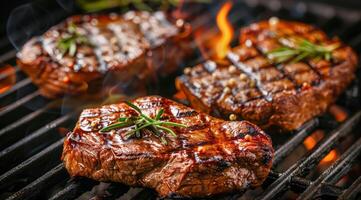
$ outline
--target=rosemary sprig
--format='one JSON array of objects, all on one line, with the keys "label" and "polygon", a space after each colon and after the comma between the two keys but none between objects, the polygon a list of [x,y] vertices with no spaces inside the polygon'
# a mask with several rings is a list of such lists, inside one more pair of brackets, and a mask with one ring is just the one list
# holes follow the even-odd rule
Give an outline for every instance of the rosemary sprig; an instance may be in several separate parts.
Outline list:
[{"label": "rosemary sprig", "polygon": [[[77,4],[84,10],[87,12],[93,12],[116,7],[119,7],[123,9],[129,9],[134,8],[138,10],[153,11],[152,7],[153,8],[159,8],[165,10],[169,8],[170,7],[175,7],[179,5],[182,1],[183,0],[76,0]],[[200,3],[207,3],[211,1],[212,0],[188,0],[187,3],[189,2]]]},{"label": "rosemary sprig", "polygon": [[67,53],[71,56],[74,56],[77,50],[77,45],[86,44],[90,44],[90,43],[87,37],[84,35],[78,33],[76,25],[74,23],[70,23],[68,26],[67,30],[68,34],[67,34],[60,39],[57,44],[57,46],[60,50],[62,54],[63,55]]},{"label": "rosemary sprig", "polygon": [[184,128],[188,126],[178,123],[166,121],[162,121],[161,118],[165,110],[160,109],[154,119],[142,113],[141,109],[130,102],[125,103],[138,113],[138,116],[127,117],[123,117],[119,118],[117,122],[110,125],[101,129],[100,132],[108,132],[108,131],[121,128],[132,127],[132,129],[125,133],[125,139],[129,139],[130,137],[134,137],[141,138],[141,132],[144,131],[152,133],[156,136],[159,137],[161,142],[166,145],[167,143],[166,139],[163,135],[168,134],[174,137],[177,137],[176,133],[169,127],[182,127]]},{"label": "rosemary sprig", "polygon": [[340,44],[320,45],[313,43],[305,39],[296,39],[291,43],[295,44],[291,46],[284,46],[271,51],[267,53],[268,57],[274,61],[276,63],[280,63],[291,60],[291,64],[308,58],[323,58],[326,60],[330,60],[332,57],[332,52],[340,46]]}]

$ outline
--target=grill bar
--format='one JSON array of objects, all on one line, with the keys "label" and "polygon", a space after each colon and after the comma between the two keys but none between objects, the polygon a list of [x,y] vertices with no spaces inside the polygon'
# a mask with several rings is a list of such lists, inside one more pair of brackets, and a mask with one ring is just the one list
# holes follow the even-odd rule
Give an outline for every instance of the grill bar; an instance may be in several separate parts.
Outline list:
[{"label": "grill bar", "polygon": [[351,131],[353,127],[357,125],[360,120],[361,116],[361,111],[359,111],[337,129],[331,133],[329,137],[323,142],[308,156],[300,160],[283,173],[281,177],[274,182],[264,191],[263,195],[259,199],[265,200],[274,198],[278,194],[283,191],[286,186],[290,181],[294,177],[298,175],[302,175],[311,168],[315,166],[331,149],[339,139],[347,134]]},{"label": "grill bar", "polygon": [[78,197],[78,196],[86,191],[90,190],[96,183],[95,181],[83,180],[78,180],[76,181],[72,181],[64,188],[58,192],[53,196],[48,200],[63,200],[72,199]]},{"label": "grill bar", "polygon": [[278,165],[281,161],[295,149],[299,144],[303,142],[306,137],[316,128],[319,123],[319,121],[316,117],[316,119],[313,119],[302,126],[300,131],[293,137],[287,142],[278,149],[276,150],[274,159],[273,164],[274,167]]},{"label": "grill bar", "polygon": [[[306,179],[301,177],[296,176],[291,179],[289,184],[293,190],[300,192],[304,191],[305,190],[312,184],[312,181]],[[324,188],[326,185],[330,190],[335,191],[337,191],[334,193],[338,194],[336,196],[340,195],[342,193],[342,189],[336,186],[330,185],[331,184],[322,183],[321,188]],[[271,171],[267,180],[268,182],[268,180],[272,182],[280,178],[280,177],[284,174],[273,171]]]},{"label": "grill bar", "polygon": [[[47,169],[42,169],[39,175],[27,182],[35,180],[11,196],[9,199],[37,198],[46,196],[52,199],[72,199],[78,197],[87,197],[98,198],[91,193],[103,184],[95,185],[99,182],[83,179],[68,179],[63,166],[60,162],[59,158],[63,141],[52,126],[53,122],[62,118],[60,117],[34,131],[30,135],[15,132],[17,125],[9,130],[5,130],[8,126],[0,130],[0,144],[13,133],[21,140],[0,151],[0,163],[5,162],[19,153],[21,149],[30,150],[32,146],[38,148],[39,153],[33,152],[28,157],[22,156],[27,160],[0,176],[1,191],[3,184],[17,176],[34,169],[39,162],[45,162],[50,158],[58,158],[51,161],[50,171],[45,173]],[[266,189],[264,199],[269,199],[282,192],[289,186],[294,192],[308,194],[310,190],[315,191],[307,196],[329,196],[342,199],[354,198],[361,188],[361,180],[360,176],[348,189],[344,190],[332,184],[343,174],[346,173],[357,155],[360,147],[355,144],[346,151],[339,160],[326,170],[335,176],[329,178],[321,176],[313,182],[303,177],[326,153],[360,121],[360,111],[326,137],[321,145],[316,146],[308,158],[304,158],[298,162],[285,172],[281,173],[275,171],[271,172],[266,182],[270,185],[265,184]],[[229,17],[232,23],[238,27],[243,24],[267,18],[276,15],[286,19],[298,19],[318,24],[330,33],[339,34],[351,42],[354,47],[359,48],[361,43],[359,32],[359,26],[360,22],[348,24],[342,24],[343,28],[334,29],[335,25],[343,21],[336,16],[322,18],[312,12],[306,7],[303,11],[299,9],[289,8],[283,5],[277,6],[277,1],[272,0],[265,6],[260,4],[261,0],[256,2],[252,1],[234,3],[241,12],[232,12]],[[313,119],[306,124],[275,152],[274,166],[278,165],[310,135],[313,130],[321,124],[320,119]],[[115,188],[122,190],[105,199],[155,199],[156,195],[152,190],[141,188],[133,188],[113,183],[106,184],[108,189]],[[1,109],[0,116],[3,118],[13,111],[40,96],[36,90]],[[11,89],[0,95],[1,100],[20,89],[32,86],[28,77],[20,81]],[[12,123],[20,126],[38,118],[45,112],[35,114],[38,110],[25,116],[28,120],[21,119]],[[46,188],[56,185],[59,180],[68,181],[63,188],[53,193],[49,193]],[[214,14],[220,7],[222,1],[218,1],[212,8],[203,10],[196,15],[200,15],[204,12]],[[209,21],[209,14],[202,18],[197,17],[196,28]],[[0,61],[7,61],[15,57],[15,51],[0,56]],[[227,196],[221,199],[238,198],[241,194]],[[45,138],[52,134],[55,138],[43,142]],[[199,58],[188,62],[199,62],[203,60]],[[19,67],[15,65],[15,73],[19,73]],[[71,117],[62,122],[70,122]],[[50,127],[47,131],[45,127]]]},{"label": "grill bar", "polygon": [[52,104],[47,104],[46,106],[35,111],[12,123],[0,130],[0,136],[1,140],[0,147],[2,148],[7,146],[9,142],[9,139],[15,138],[17,134],[25,134],[23,133],[12,134],[12,137],[9,138],[9,134],[12,133],[13,130],[19,127],[24,124],[29,123],[29,122],[42,114],[43,114],[53,106]]},{"label": "grill bar", "polygon": [[0,56],[0,63],[3,63],[8,61],[14,58],[16,54],[16,50],[14,49],[5,53]]},{"label": "grill bar", "polygon": [[0,176],[0,185],[6,185],[6,182],[11,180],[11,179],[27,170],[31,170],[36,164],[46,161],[44,160],[54,155],[58,150],[59,154],[63,143],[63,139],[61,139],[44,149],[42,151],[26,160],[12,169]]},{"label": "grill bar", "polygon": [[15,122],[7,126],[0,130],[0,137],[4,137],[7,133],[19,126],[35,118],[41,114],[47,111],[51,106],[49,105],[46,106],[37,110],[33,112],[28,115],[27,115]]},{"label": "grill bar", "polygon": [[38,90],[34,92],[16,101],[15,102],[8,105],[1,110],[0,111],[0,117],[2,117],[6,114],[27,103],[40,95],[39,91]]},{"label": "grill bar", "polygon": [[25,187],[8,198],[7,200],[14,200],[19,199],[24,200],[32,198],[46,188],[57,182],[63,178],[61,177],[65,177],[67,176],[66,171],[62,163],[60,164],[59,164],[54,168]]},{"label": "grill bar", "polygon": [[312,182],[308,189],[303,192],[298,198],[298,199],[302,199],[306,200],[307,199],[311,199],[316,192],[321,189],[321,184],[324,183],[328,182],[332,178],[337,180],[347,172],[350,168],[352,164],[352,161],[356,159],[356,157],[360,154],[361,148],[361,137],[357,142],[350,147],[342,156],[340,159],[325,171],[323,173],[316,181]]},{"label": "grill bar", "polygon": [[10,94],[15,92],[21,88],[31,84],[31,82],[30,78],[25,78],[27,79],[24,79],[18,82],[8,90],[5,92],[0,94],[0,99],[1,99],[9,95]]},{"label": "grill bar", "polygon": [[5,79],[14,74],[18,73],[20,71],[19,67],[15,66],[14,69],[14,71],[10,73],[6,73],[0,74],[0,81],[4,80]]},{"label": "grill bar", "polygon": [[17,142],[0,152],[0,162],[3,163],[11,163],[10,160],[12,160],[23,151],[27,149],[30,149],[39,145],[45,142],[42,140],[46,139],[45,134],[62,124],[71,118],[74,114],[70,113],[59,118],[39,129],[35,132],[29,135],[23,139]]},{"label": "grill bar", "polygon": [[360,193],[361,189],[361,176],[359,177],[358,177],[356,181],[347,189],[345,190],[339,198],[339,200],[346,200],[355,199],[357,194]]}]

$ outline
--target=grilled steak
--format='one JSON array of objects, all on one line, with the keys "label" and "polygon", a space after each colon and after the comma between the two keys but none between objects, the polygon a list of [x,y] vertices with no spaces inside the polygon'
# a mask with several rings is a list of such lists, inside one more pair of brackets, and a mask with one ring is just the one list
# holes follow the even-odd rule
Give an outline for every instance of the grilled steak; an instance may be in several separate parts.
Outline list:
[{"label": "grilled steak", "polygon": [[[283,21],[274,19],[253,24],[241,30],[240,45],[236,47],[229,53],[222,65],[213,61],[208,61],[195,67],[186,69],[185,74],[177,79],[176,83],[179,90],[183,92],[193,108],[218,116],[235,118],[248,120],[268,130],[287,131],[296,129],[308,120],[326,111],[329,105],[334,102],[340,94],[354,78],[357,64],[357,57],[354,51],[337,39],[330,39],[320,30],[312,26],[297,22]],[[295,53],[282,51],[288,47],[299,48],[300,46],[295,47],[295,41],[302,41],[301,47],[311,44],[333,46],[334,48],[329,55],[318,54],[314,57],[296,52],[291,58],[276,62],[274,57],[270,57],[274,52]],[[279,58],[284,58],[278,53]]]},{"label": "grilled steak", "polygon": [[[169,21],[164,13],[160,12],[151,13],[145,12],[135,12],[131,11],[123,15],[92,15],[72,16],[65,21],[53,27],[41,36],[35,37],[26,43],[18,54],[18,64],[30,77],[35,84],[39,86],[41,94],[51,98],[67,94],[95,93],[116,82],[126,82],[130,80],[143,80],[156,71],[164,75],[174,72],[178,63],[187,53],[186,41],[187,31],[186,25],[179,21],[176,25]],[[76,46],[70,46],[75,41]]]},{"label": "grilled steak", "polygon": [[270,170],[273,157],[273,150],[270,138],[258,127],[246,121],[225,121],[211,117],[203,113],[199,113],[190,108],[162,97],[152,96],[135,99],[133,103],[139,107],[143,113],[153,118],[160,109],[164,108],[163,120],[184,124],[187,128],[171,127],[178,137],[166,136],[168,144],[162,144],[158,137],[151,133],[144,131],[142,137],[125,139],[125,134],[131,127],[118,129],[103,133],[100,129],[113,123],[120,117],[138,116],[137,112],[124,103],[104,106],[97,108],[84,110],[74,130],[67,135],[64,145],[62,158],[66,168],[71,176],[82,176],[101,181],[114,181],[133,186],[142,186],[155,189],[162,196],[203,197],[226,192],[241,190],[251,186],[259,186],[266,178]]}]

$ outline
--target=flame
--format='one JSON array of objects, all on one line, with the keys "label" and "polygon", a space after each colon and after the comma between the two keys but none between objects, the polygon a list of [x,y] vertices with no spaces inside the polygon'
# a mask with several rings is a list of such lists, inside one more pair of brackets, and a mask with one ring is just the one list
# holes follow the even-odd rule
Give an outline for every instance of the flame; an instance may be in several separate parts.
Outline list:
[{"label": "flame", "polygon": [[0,94],[1,94],[9,90],[16,82],[16,72],[14,67],[9,65],[4,65],[6,66],[2,66],[0,70]]},{"label": "flame", "polygon": [[303,143],[305,147],[307,150],[311,150],[323,137],[324,136],[324,132],[321,130],[317,130],[315,131],[309,136],[305,139]]},{"label": "flame", "polygon": [[338,157],[338,154],[336,150],[334,149],[330,151],[321,161],[321,163],[326,163],[335,161]]},{"label": "flame", "polygon": [[341,122],[345,121],[348,117],[348,113],[340,106],[336,105],[332,105],[329,109],[329,112],[334,118],[337,122]]},{"label": "flame", "polygon": [[195,26],[193,30],[195,41],[204,59],[211,59],[217,62],[222,63],[227,62],[223,58],[225,57],[230,48],[230,44],[233,38],[234,31],[232,26],[230,22],[228,21],[227,16],[232,7],[232,2],[225,2],[220,9],[217,14],[216,19],[217,28],[212,26],[213,27],[204,26],[196,27]]},{"label": "flame", "polygon": [[[303,143],[306,149],[309,150],[310,150],[317,145],[316,144],[324,137],[324,131],[320,130],[316,130],[316,131],[306,138]],[[335,161],[339,156],[338,157],[338,152],[334,149],[332,149],[320,162],[321,165],[329,163]]]},{"label": "flame", "polygon": [[232,7],[232,3],[230,2],[226,2],[222,7],[218,13],[216,19],[217,25],[221,33],[219,39],[216,44],[215,48],[216,58],[221,59],[225,57],[230,48],[230,42],[232,41],[233,35],[233,29],[229,21],[228,22],[227,16]]}]

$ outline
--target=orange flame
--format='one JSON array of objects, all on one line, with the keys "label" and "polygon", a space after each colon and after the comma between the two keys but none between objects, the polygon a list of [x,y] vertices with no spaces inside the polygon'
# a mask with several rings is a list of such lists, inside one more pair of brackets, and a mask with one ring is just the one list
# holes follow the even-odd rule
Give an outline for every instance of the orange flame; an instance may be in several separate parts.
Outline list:
[{"label": "orange flame", "polygon": [[215,49],[216,57],[217,59],[221,59],[225,57],[230,48],[230,43],[233,37],[233,29],[230,23],[227,18],[227,16],[232,7],[232,3],[230,2],[226,2],[222,7],[218,13],[216,19],[217,25],[221,33],[220,37],[216,44]]},{"label": "orange flame", "polygon": [[6,66],[1,66],[0,73],[0,94],[5,92],[9,90],[16,82],[16,72],[14,67],[9,65],[4,65]]},{"label": "orange flame", "polygon": [[329,112],[334,118],[337,122],[341,122],[345,121],[348,117],[348,113],[340,106],[336,105],[332,105],[331,107],[330,105]]},{"label": "orange flame", "polygon": [[334,149],[330,151],[321,161],[321,163],[326,163],[335,161],[338,157],[338,154],[336,150]]},{"label": "orange flame", "polygon": [[324,136],[324,132],[321,130],[317,130],[313,132],[310,136],[306,137],[306,138],[303,143],[305,147],[307,150],[311,150],[323,137]]},{"label": "orange flame", "polygon": [[[307,150],[311,150],[324,136],[324,131],[320,130],[316,130],[316,131],[306,138],[303,143],[305,147]],[[327,164],[327,163],[335,161],[338,157],[338,152],[334,149],[333,149],[321,160],[320,164]]]}]

